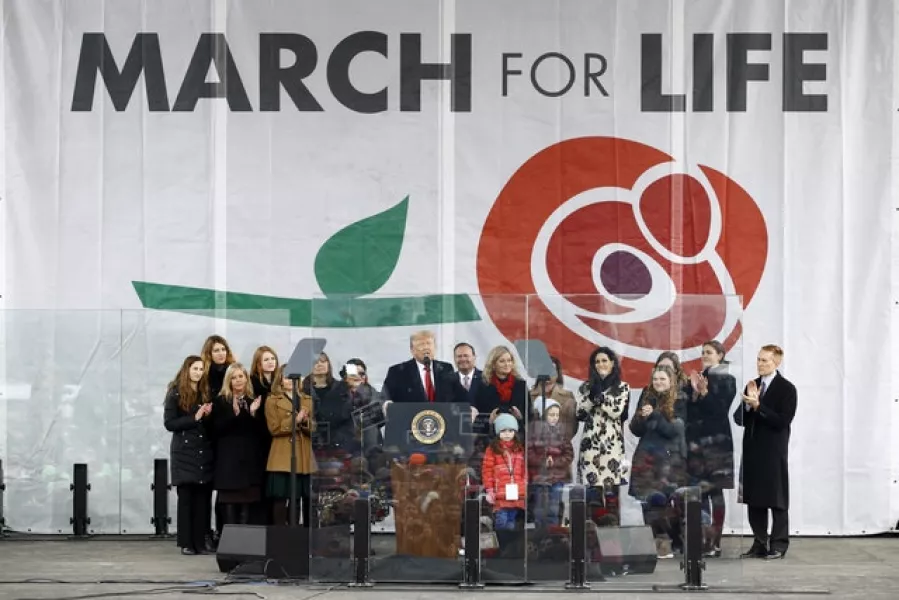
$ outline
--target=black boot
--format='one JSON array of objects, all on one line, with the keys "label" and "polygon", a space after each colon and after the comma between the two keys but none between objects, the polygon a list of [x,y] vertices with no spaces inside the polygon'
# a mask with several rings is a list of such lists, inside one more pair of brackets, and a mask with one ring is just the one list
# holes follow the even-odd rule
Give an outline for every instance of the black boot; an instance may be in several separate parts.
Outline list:
[{"label": "black boot", "polygon": [[229,503],[224,505],[223,515],[225,524],[239,524],[239,505]]}]

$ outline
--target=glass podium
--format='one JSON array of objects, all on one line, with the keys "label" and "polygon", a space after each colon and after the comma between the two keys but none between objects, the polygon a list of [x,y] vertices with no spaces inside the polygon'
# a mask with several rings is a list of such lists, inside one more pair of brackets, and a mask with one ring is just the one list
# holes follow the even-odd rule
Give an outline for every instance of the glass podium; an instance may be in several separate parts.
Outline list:
[{"label": "glass podium", "polygon": [[[93,533],[130,533],[140,514],[151,513],[151,497],[132,482],[152,479],[152,458],[167,458],[170,436],[160,424],[164,390],[185,355],[196,353],[209,333],[222,333],[245,365],[258,345],[271,345],[284,360],[301,338],[326,339],[321,365],[303,381],[314,401],[316,428],[312,439],[317,471],[311,476],[310,581],[326,583],[371,583],[462,584],[472,563],[477,564],[481,584],[531,584],[560,589],[571,580],[573,561],[584,555],[586,582],[596,589],[677,587],[699,565],[704,585],[738,587],[744,575],[740,558],[750,541],[744,506],[738,502],[742,431],[732,420],[753,359],[741,346],[742,309],[740,297],[683,296],[658,300],[625,297],[613,302],[601,296],[472,295],[315,297],[310,305],[310,326],[297,327],[288,311],[3,311],[7,376],[5,472],[20,482],[7,492],[10,519],[36,530],[67,532],[71,505],[68,476],[73,461],[89,463],[92,486]],[[460,341],[473,346],[479,375],[465,387],[453,363],[454,348]],[[607,348],[614,354],[608,365],[617,370],[616,390],[598,378],[597,359]],[[423,337],[428,342],[433,400],[416,357]],[[719,341],[726,360],[713,366],[702,360],[707,341]],[[54,421],[61,434],[39,447],[40,429]],[[510,449],[498,442],[500,432],[511,427],[521,445]],[[653,370],[663,353],[673,353],[680,368]],[[50,509],[41,513],[26,508],[42,496]],[[86,393],[92,398],[88,412],[73,410]],[[505,372],[521,382],[505,386]],[[572,535],[584,531],[583,550]]]},{"label": "glass podium", "polygon": [[[683,585],[686,569],[701,567],[704,584],[735,585],[741,580],[745,508],[737,502],[740,432],[731,419],[742,386],[741,301],[737,296],[682,296],[662,304],[628,297],[617,311],[600,296],[470,296],[472,305],[507,337],[496,336],[485,324],[457,319],[458,300],[412,302],[409,297],[328,297],[313,300],[312,336],[327,339],[326,353],[334,381],[316,401],[321,410],[313,492],[318,522],[312,533],[312,581],[354,582],[359,557],[366,558],[371,583],[460,583],[465,577],[465,518],[477,519],[481,583],[563,585],[571,578],[573,521],[583,519],[587,582],[601,590],[604,584],[642,589]],[[499,455],[497,419],[506,412],[515,416],[522,463],[526,481],[513,502],[504,497],[507,465],[484,462],[490,447]],[[459,376],[452,364],[453,349],[460,341],[474,346],[481,380],[466,398],[458,394]],[[619,386],[590,394],[600,379],[591,360],[599,347],[612,349]],[[429,402],[423,374],[414,358],[417,334],[433,338],[432,373],[437,401]],[[495,359],[508,353],[514,375],[522,380],[508,400],[496,400]],[[369,538],[358,536],[351,504],[360,498],[369,498]],[[705,342],[722,342],[727,361],[711,368],[701,360]],[[653,371],[661,354],[674,353],[675,369]],[[466,499],[481,499],[476,515],[468,518]],[[395,316],[402,305],[403,327],[382,326]],[[345,372],[349,363],[360,363],[352,376]],[[582,517],[572,513],[572,507],[585,506]]]}]

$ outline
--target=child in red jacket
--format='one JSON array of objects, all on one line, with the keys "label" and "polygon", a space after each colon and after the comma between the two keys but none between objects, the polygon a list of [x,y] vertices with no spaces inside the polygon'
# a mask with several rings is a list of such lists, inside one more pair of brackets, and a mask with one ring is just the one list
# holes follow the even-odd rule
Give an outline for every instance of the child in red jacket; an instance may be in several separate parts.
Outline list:
[{"label": "child in red jacket", "polygon": [[494,423],[494,427],[497,437],[491,443],[484,456],[482,464],[482,478],[487,502],[493,506],[494,524],[501,550],[506,546],[503,539],[509,540],[508,532],[523,528],[525,513],[525,496],[527,489],[527,472],[524,446],[517,438],[518,422],[512,414],[503,413],[498,416]]}]

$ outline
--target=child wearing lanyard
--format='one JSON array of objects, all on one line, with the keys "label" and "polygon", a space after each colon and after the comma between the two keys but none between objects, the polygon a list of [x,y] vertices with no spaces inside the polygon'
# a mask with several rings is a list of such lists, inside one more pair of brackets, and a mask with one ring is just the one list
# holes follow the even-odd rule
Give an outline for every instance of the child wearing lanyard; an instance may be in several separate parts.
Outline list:
[{"label": "child wearing lanyard", "polygon": [[505,413],[499,415],[493,424],[497,437],[491,443],[484,455],[482,466],[482,478],[487,502],[493,506],[494,518],[494,525],[500,544],[501,552],[507,544],[503,543],[509,532],[523,527],[525,512],[525,493],[527,489],[527,475],[524,445],[517,438],[519,426],[515,416]]}]

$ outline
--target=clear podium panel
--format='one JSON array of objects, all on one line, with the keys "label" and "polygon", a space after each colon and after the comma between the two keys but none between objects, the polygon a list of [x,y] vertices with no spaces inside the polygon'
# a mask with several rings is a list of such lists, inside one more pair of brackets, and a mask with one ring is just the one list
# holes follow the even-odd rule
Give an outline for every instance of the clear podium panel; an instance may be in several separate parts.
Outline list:
[{"label": "clear podium panel", "polygon": [[[181,430],[168,431],[165,426],[165,399],[171,382],[176,382],[179,371],[191,355],[204,363],[204,377],[201,382],[206,399],[213,404],[213,411],[200,422],[211,443],[209,448],[217,458],[212,475],[230,470],[247,471],[245,479],[215,482],[211,508],[210,530],[219,532],[228,520],[227,497],[234,485],[256,487],[247,520],[248,524],[264,525],[270,517],[268,483],[274,472],[268,470],[273,438],[266,421],[266,407],[272,386],[275,368],[286,363],[293,349],[288,311],[231,309],[182,312],[173,307],[166,311],[140,310],[122,311],[122,365],[122,503],[123,523],[148,522],[147,515],[153,515],[153,495],[148,488],[153,479],[154,459],[167,458],[172,474],[179,469],[172,461],[171,449],[174,440],[183,434]],[[225,401],[217,396],[231,365],[242,366],[253,389],[246,407],[251,408],[256,397],[263,397],[249,426],[258,429],[258,441],[249,449],[259,457],[253,464],[237,467],[234,457],[216,446],[231,444],[228,437],[214,435],[222,420],[216,418]],[[175,485],[169,497],[170,531],[177,532],[177,485],[181,479],[175,477],[172,481]],[[217,366],[210,336],[220,336],[226,347],[221,366]],[[263,361],[263,354],[270,351],[275,361]]]},{"label": "clear podium panel", "polygon": [[[10,310],[0,311],[2,334],[3,394],[0,400],[0,457],[3,461],[7,487],[5,497],[7,526],[14,531],[25,533],[71,534],[73,463],[88,465],[88,480],[91,486],[88,508],[89,523],[87,533],[118,534],[123,528],[120,511],[121,493],[123,408],[120,401],[122,376],[121,353],[122,313],[117,310]],[[149,512],[139,522],[148,523]]]},{"label": "clear podium panel", "polygon": [[[562,575],[572,554],[573,508],[583,508],[587,580],[639,587],[674,586],[685,582],[684,566],[705,565],[701,575],[704,583],[736,583],[742,576],[740,531],[745,508],[737,503],[734,465],[738,465],[740,432],[732,417],[743,384],[740,297],[662,294],[649,297],[626,295],[529,296],[528,300],[527,343],[522,345],[524,363],[532,382],[533,416],[528,444],[530,493],[535,517],[528,531],[528,579],[555,579]],[[690,528],[687,515],[701,524]],[[571,501],[582,492],[584,504]]]},{"label": "clear podium panel", "polygon": [[481,520],[485,534],[481,551],[482,577],[485,583],[522,583],[528,580],[527,558],[528,552],[527,528],[533,519],[531,499],[527,482],[529,465],[528,439],[532,413],[527,370],[518,350],[526,335],[527,296],[507,295],[479,296],[480,303],[487,307],[491,318],[506,334],[506,339],[489,337],[477,348],[482,357],[476,362],[481,374],[472,402],[477,413],[471,465],[471,480],[478,485],[483,499]]},{"label": "clear podium panel", "polygon": [[[311,393],[315,408],[316,430],[313,443],[317,469],[312,478],[312,501],[318,525],[312,529],[312,580],[342,582],[354,580],[360,556],[368,559],[369,576],[373,582],[435,582],[458,583],[461,579],[463,507],[471,453],[474,418],[466,389],[462,386],[452,364],[453,339],[441,339],[437,324],[451,320],[459,307],[452,298],[442,300],[383,297],[330,297],[314,299],[312,338],[324,341],[324,350],[304,381],[304,389]],[[401,310],[405,327],[387,327],[380,321]],[[370,537],[358,530],[366,509],[369,517]]]}]

